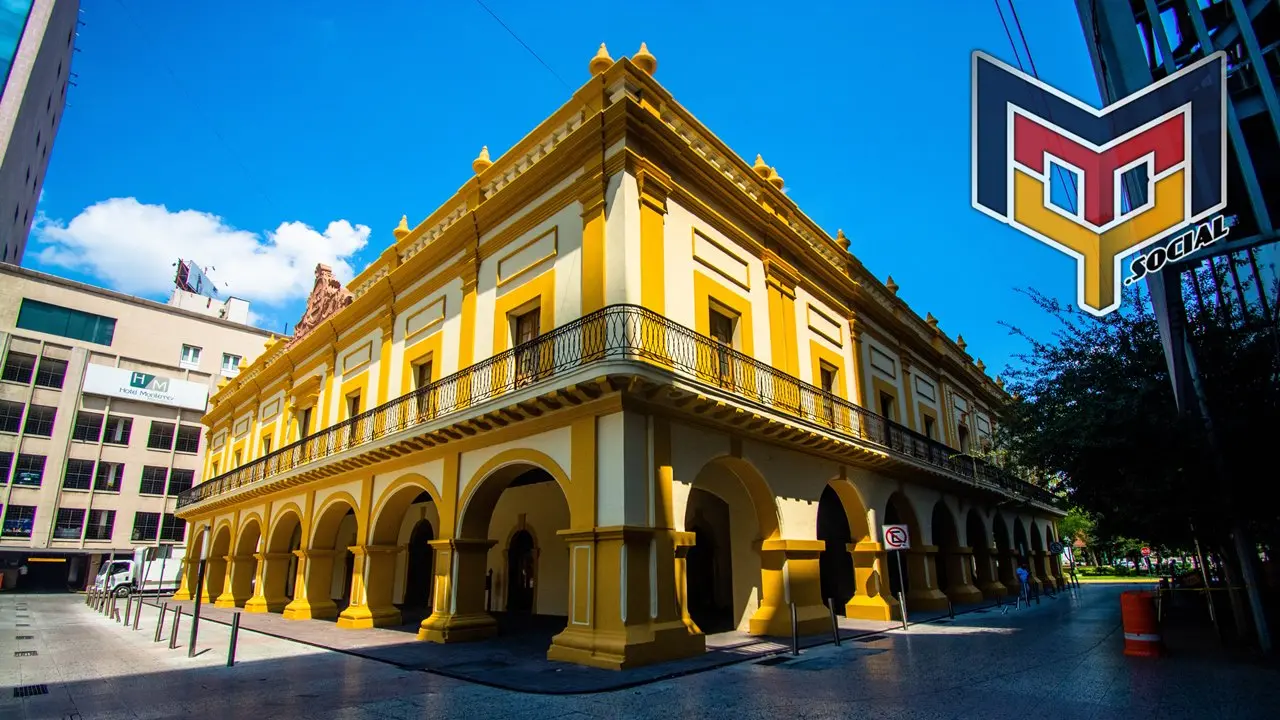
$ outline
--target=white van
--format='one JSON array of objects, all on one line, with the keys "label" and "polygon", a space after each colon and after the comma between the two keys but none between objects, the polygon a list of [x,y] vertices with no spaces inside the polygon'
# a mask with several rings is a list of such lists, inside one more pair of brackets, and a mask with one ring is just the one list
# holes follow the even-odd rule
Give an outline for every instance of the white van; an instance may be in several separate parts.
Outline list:
[{"label": "white van", "polygon": [[95,587],[101,591],[108,591],[118,596],[141,592],[157,594],[176,591],[179,586],[185,548],[181,546],[167,545],[135,549],[132,558],[104,560],[95,580]]}]

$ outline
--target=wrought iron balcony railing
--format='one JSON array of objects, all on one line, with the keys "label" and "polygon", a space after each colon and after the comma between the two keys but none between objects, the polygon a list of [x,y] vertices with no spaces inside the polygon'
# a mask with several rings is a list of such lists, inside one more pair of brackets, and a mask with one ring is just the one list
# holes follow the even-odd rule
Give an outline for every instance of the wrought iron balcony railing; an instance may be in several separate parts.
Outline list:
[{"label": "wrought iron balcony railing", "polygon": [[1052,494],[978,458],[971,457],[761,362],[642,307],[613,304],[534,339],[281,448],[179,494],[178,508],[209,499],[393,434],[458,413],[483,402],[552,377],[605,361],[631,360],[645,363],[687,379],[723,389],[745,402],[776,411],[980,483],[1047,504],[1056,502]]}]

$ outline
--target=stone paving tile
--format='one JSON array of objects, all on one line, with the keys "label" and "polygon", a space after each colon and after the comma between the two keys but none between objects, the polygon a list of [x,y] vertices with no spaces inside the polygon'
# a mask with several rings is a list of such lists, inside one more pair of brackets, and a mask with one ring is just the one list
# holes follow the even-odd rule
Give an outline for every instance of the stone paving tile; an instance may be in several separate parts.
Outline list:
[{"label": "stone paving tile", "polygon": [[[1088,588],[1080,594],[1008,614],[991,613],[958,617],[954,623],[887,631],[882,641],[813,648],[772,667],[753,661],[613,692],[566,696],[519,694],[242,631],[236,668],[224,667],[228,628],[216,623],[202,623],[197,657],[188,659],[185,646],[190,617],[184,618],[179,650],[152,641],[157,612],[144,608],[142,629],[135,632],[90,611],[74,596],[24,596],[36,640],[21,642],[41,652],[34,658],[13,658],[12,595],[0,597],[0,718],[116,718],[222,717],[251,718],[615,718],[667,720],[686,717],[778,718],[1054,718],[1271,718],[1280,702],[1280,674],[1273,668],[1208,659],[1189,652],[1155,660],[1125,658],[1118,633],[1118,588]],[[22,700],[11,698],[11,685],[30,680],[48,682],[50,695]]]}]

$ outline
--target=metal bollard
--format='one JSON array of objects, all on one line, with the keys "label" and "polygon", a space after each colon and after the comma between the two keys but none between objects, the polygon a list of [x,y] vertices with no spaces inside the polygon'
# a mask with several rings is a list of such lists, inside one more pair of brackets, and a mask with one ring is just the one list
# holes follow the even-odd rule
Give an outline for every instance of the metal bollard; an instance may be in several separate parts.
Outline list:
[{"label": "metal bollard", "polygon": [[949,617],[953,620],[955,616],[953,604],[949,597],[947,601],[948,603],[948,607]]},{"label": "metal bollard", "polygon": [[142,613],[142,608],[143,604],[141,596],[140,597],[134,613],[132,630],[137,631],[139,628],[140,617]]},{"label": "metal bollard", "polygon": [[133,595],[131,593],[126,596],[126,602],[123,619],[123,624],[127,627],[129,624],[133,607]]},{"label": "metal bollard", "polygon": [[793,601],[790,605],[792,640],[792,655],[800,655],[798,643],[798,618],[796,606]]},{"label": "metal bollard", "polygon": [[93,594],[93,590],[94,589],[90,588],[86,590],[86,596],[84,602],[87,606],[91,602]]},{"label": "metal bollard", "polygon": [[828,598],[828,605],[832,626],[834,641],[834,643],[838,648],[841,644],[841,640],[840,631],[834,605],[834,598]]},{"label": "metal bollard", "polygon": [[908,628],[908,615],[904,592],[900,590],[898,594],[899,598],[901,618],[902,620],[902,627],[905,632]]},{"label": "metal bollard", "polygon": [[179,627],[182,614],[182,608],[180,605],[176,605],[174,609],[174,615],[169,643],[169,649],[177,649],[177,644]]},{"label": "metal bollard", "polygon": [[237,644],[241,613],[238,611],[234,613],[232,621],[227,663],[227,667],[232,667],[235,663],[235,657]]},{"label": "metal bollard", "polygon": [[159,612],[157,625],[153,642],[159,642],[162,637],[164,623],[164,619],[168,609],[168,603],[164,603]]}]

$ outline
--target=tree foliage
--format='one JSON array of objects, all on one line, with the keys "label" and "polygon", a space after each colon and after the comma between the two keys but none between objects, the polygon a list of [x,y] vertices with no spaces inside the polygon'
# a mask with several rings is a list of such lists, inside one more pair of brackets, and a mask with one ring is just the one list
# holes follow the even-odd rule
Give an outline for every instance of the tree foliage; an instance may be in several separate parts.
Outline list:
[{"label": "tree foliage", "polygon": [[1018,356],[1023,366],[1009,370],[1007,387],[1014,399],[1006,409],[999,437],[1012,462],[1041,476],[1062,478],[1071,501],[1096,521],[1096,533],[1103,538],[1139,537],[1160,545],[1189,547],[1191,521],[1201,531],[1224,533],[1237,515],[1265,536],[1280,527],[1276,503],[1258,501],[1259,490],[1270,496],[1275,470],[1266,471],[1280,422],[1280,379],[1274,315],[1248,303],[1232,308],[1204,302],[1198,287],[1186,289],[1193,346],[1217,440],[1215,446],[1200,419],[1177,408],[1156,319],[1141,289],[1131,289],[1121,309],[1099,319],[1031,290],[1022,292],[1057,321],[1051,337],[1041,339],[1010,326],[1011,331],[1028,341],[1030,350]]}]

